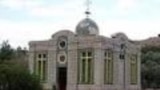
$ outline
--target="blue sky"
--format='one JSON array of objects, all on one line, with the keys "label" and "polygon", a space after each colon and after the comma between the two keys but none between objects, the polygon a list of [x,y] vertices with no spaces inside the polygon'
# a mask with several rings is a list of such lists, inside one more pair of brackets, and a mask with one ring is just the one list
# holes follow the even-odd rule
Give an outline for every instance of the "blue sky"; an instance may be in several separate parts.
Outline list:
[{"label": "blue sky", "polygon": [[[75,28],[78,22],[84,18],[85,18],[84,12],[86,8],[85,4],[86,0],[0,0],[0,41],[5,40],[9,40],[12,46],[17,47],[17,46],[21,46],[28,47],[28,42],[32,40],[39,40],[50,39],[52,34],[53,34],[58,31],[65,29],[72,30],[70,31],[75,31]],[[138,40],[145,39],[149,37],[156,36],[160,33],[160,0],[92,0],[91,9],[92,15],[89,17],[96,21],[100,29],[100,34],[109,37],[113,34],[119,32],[123,32],[127,34],[129,38],[136,40]]]}]

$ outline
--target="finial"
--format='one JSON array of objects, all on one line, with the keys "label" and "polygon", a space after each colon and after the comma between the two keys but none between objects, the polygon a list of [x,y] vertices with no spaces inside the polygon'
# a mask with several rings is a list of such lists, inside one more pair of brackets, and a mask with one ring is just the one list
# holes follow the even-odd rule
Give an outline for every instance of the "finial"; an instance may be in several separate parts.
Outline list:
[{"label": "finial", "polygon": [[87,16],[88,18],[91,13],[90,10],[91,1],[89,0],[87,0],[86,3],[87,8],[85,13]]}]

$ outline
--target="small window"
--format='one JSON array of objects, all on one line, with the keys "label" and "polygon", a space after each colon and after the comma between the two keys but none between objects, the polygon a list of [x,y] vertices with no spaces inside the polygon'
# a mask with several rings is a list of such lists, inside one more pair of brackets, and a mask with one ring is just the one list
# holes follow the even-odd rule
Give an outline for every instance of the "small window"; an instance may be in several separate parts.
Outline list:
[{"label": "small window", "polygon": [[119,55],[120,59],[125,59],[125,55],[123,54],[121,54]]},{"label": "small window", "polygon": [[88,52],[88,56],[91,57],[92,56],[92,52]]},{"label": "small window", "polygon": [[38,54],[38,58],[41,58],[43,56],[40,54]]},{"label": "small window", "polygon": [[63,55],[60,56],[60,61],[63,62],[65,61],[65,56]]},{"label": "small window", "polygon": [[67,45],[67,40],[65,39],[60,39],[58,42],[58,48],[61,49],[66,49]]},{"label": "small window", "polygon": [[110,52],[109,50],[108,55],[109,58],[113,56],[111,50]]},{"label": "small window", "polygon": [[124,49],[125,48],[125,44],[121,44],[121,49]]},{"label": "small window", "polygon": [[47,57],[46,54],[43,54],[43,58],[46,58]]},{"label": "small window", "polygon": [[107,56],[107,52],[105,52],[104,56],[105,54],[105,58]]},{"label": "small window", "polygon": [[86,56],[86,52],[82,52],[82,57],[85,57]]},{"label": "small window", "polygon": [[60,47],[63,48],[66,46],[66,42],[65,41],[61,41],[60,43]]}]

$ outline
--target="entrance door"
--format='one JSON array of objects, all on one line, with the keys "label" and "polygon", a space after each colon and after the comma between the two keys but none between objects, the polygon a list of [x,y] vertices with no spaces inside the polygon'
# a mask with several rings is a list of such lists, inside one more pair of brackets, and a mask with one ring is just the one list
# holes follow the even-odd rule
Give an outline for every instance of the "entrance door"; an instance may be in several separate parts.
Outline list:
[{"label": "entrance door", "polygon": [[58,86],[59,90],[66,90],[67,78],[67,69],[65,67],[62,67],[58,68]]}]

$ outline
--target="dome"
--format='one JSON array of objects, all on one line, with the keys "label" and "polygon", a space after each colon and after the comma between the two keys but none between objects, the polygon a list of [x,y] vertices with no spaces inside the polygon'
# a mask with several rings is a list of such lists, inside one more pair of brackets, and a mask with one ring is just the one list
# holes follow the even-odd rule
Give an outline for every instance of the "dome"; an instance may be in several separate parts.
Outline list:
[{"label": "dome", "polygon": [[78,25],[76,27],[76,33],[79,35],[98,35],[99,34],[99,30],[97,25],[94,21],[89,18],[85,18],[84,20],[80,21]]},{"label": "dome", "polygon": [[117,33],[113,35],[112,34],[112,38],[116,38],[122,41],[127,41],[128,39],[128,38],[124,33],[120,32],[118,33]]}]

